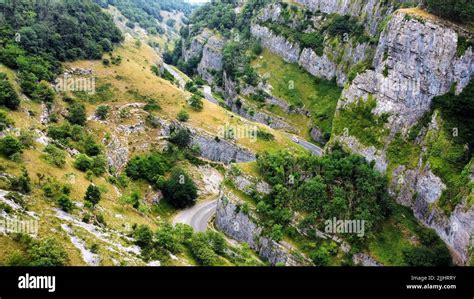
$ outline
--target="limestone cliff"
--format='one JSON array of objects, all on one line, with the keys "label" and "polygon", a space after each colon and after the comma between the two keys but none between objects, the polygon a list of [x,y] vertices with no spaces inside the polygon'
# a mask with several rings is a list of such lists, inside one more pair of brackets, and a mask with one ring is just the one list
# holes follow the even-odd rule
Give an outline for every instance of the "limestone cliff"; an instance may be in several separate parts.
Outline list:
[{"label": "limestone cliff", "polygon": [[[446,94],[454,85],[456,93],[460,93],[469,83],[474,72],[474,57],[472,48],[467,49],[462,56],[457,55],[458,34],[454,27],[439,21],[434,17],[423,18],[403,10],[394,14],[386,29],[381,35],[373,64],[374,70],[369,70],[357,76],[350,86],[344,90],[336,113],[335,124],[341,122],[343,113],[355,105],[375,99],[376,104],[372,111],[375,116],[386,118],[386,122],[373,126],[386,128],[386,132],[377,137],[381,139],[380,145],[367,143],[366,134],[348,124],[346,130],[333,132],[332,142],[340,142],[352,151],[360,154],[373,161],[379,170],[387,173],[391,180],[391,192],[398,202],[412,208],[416,217],[425,224],[434,229],[453,251],[458,263],[468,263],[474,243],[473,233],[474,209],[468,202],[467,197],[455,207],[451,214],[444,212],[439,206],[439,200],[447,187],[441,178],[435,175],[426,156],[431,143],[435,142],[441,129],[439,116],[435,112],[430,124],[420,133],[413,146],[419,150],[414,152],[417,156],[411,158],[414,162],[410,165],[389,159],[387,154],[396,136],[406,136],[410,130],[430,108],[434,97]],[[339,123],[338,127],[345,126]]]}]

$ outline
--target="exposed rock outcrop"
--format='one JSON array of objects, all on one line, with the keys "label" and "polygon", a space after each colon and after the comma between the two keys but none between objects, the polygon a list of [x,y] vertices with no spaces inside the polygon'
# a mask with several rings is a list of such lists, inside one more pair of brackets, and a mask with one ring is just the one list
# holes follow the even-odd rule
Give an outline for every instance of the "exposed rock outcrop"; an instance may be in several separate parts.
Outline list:
[{"label": "exposed rock outcrop", "polygon": [[198,65],[197,70],[200,75],[209,83],[212,84],[214,77],[213,73],[222,71],[223,63],[223,59],[222,50],[224,46],[224,41],[222,37],[216,36],[211,36],[207,41],[203,48],[201,61]]},{"label": "exposed rock outcrop", "polygon": [[222,194],[217,205],[217,212],[215,222],[217,228],[233,239],[238,241],[247,243],[251,248],[258,252],[261,257],[273,265],[280,264],[284,264],[288,266],[295,266],[308,264],[308,262],[292,253],[292,250],[288,244],[279,243],[274,241],[263,235],[263,230],[258,224],[251,211],[247,214],[242,211],[239,207],[239,200],[229,194]]},{"label": "exposed rock outcrop", "polygon": [[[451,215],[446,215],[437,204],[446,187],[442,180],[434,174],[427,162],[423,160],[425,146],[424,136],[429,136],[426,131],[415,141],[422,149],[417,168],[409,168],[402,164],[387,170],[388,162],[386,155],[387,146],[395,134],[399,132],[403,135],[430,109],[434,97],[447,93],[455,83],[457,94],[468,84],[474,72],[474,56],[472,48],[467,49],[462,57],[457,57],[457,48],[458,34],[453,28],[432,18],[421,20],[420,17],[410,16],[404,11],[398,11],[393,16],[386,29],[382,34],[376,52],[374,62],[375,70],[370,70],[357,76],[350,86],[344,90],[338,105],[339,110],[350,104],[370,96],[376,99],[377,106],[372,112],[377,115],[389,114],[388,125],[392,133],[386,137],[384,148],[378,149],[361,145],[354,136],[333,136],[332,140],[342,143],[352,151],[360,154],[370,161],[375,161],[377,167],[381,172],[390,171],[391,182],[390,191],[399,203],[411,208],[418,219],[426,225],[434,229],[437,233],[451,248],[459,265],[467,263],[472,253],[474,226],[474,208],[468,204],[467,198],[457,205]],[[430,132],[441,130],[436,123],[436,112],[427,131]]]}]

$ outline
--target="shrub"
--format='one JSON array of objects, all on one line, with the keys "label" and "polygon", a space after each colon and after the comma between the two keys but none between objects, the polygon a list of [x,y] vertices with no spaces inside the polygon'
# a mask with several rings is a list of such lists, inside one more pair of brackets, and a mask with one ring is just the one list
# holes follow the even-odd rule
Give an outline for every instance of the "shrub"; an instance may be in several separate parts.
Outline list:
[{"label": "shrub", "polygon": [[74,205],[73,203],[67,195],[64,194],[60,196],[57,201],[58,205],[62,210],[66,212],[70,212],[74,207]]},{"label": "shrub", "polygon": [[183,169],[179,168],[174,168],[172,171],[171,176],[165,183],[163,190],[163,193],[167,201],[171,203],[174,207],[179,208],[183,208],[188,207],[194,205],[197,197],[197,188],[194,182],[191,178]]},{"label": "shrub", "polygon": [[91,158],[87,155],[83,154],[79,154],[76,158],[74,165],[77,169],[82,171],[85,172],[93,167],[94,163],[94,159]]},{"label": "shrub", "polygon": [[86,192],[84,199],[85,201],[90,203],[92,206],[93,207],[97,205],[100,201],[101,199],[101,193],[100,189],[96,186],[92,185],[89,185]]},{"label": "shrub", "polygon": [[136,244],[141,247],[150,247],[153,241],[153,234],[149,227],[145,225],[140,225],[134,230],[133,235],[135,239]]},{"label": "shrub", "polygon": [[0,73],[0,106],[4,106],[10,109],[15,110],[19,107],[20,103],[19,97],[18,96],[16,92],[8,80],[8,76],[4,73]]},{"label": "shrub", "polygon": [[202,97],[196,94],[192,96],[189,101],[189,105],[196,111],[201,111],[203,108],[203,104]]},{"label": "shrub", "polygon": [[169,141],[174,144],[181,148],[186,148],[188,147],[191,140],[191,134],[189,130],[185,128],[181,128],[177,129],[174,129],[171,134]]},{"label": "shrub", "polygon": [[8,117],[7,113],[1,110],[0,111],[0,132],[7,128],[8,127],[14,124],[14,122]]},{"label": "shrub", "polygon": [[182,110],[178,113],[177,118],[178,120],[182,122],[185,122],[189,120],[189,115],[187,111],[183,110]]},{"label": "shrub", "polygon": [[33,241],[31,246],[28,250],[27,253],[29,257],[29,266],[45,266],[49,267],[54,266],[65,266],[68,260],[67,254],[61,244],[54,239],[47,239],[42,241]]},{"label": "shrub", "polygon": [[55,95],[54,91],[53,91],[48,82],[44,81],[41,81],[36,87],[33,92],[31,96],[34,101],[48,102],[51,103],[54,101]]},{"label": "shrub", "polygon": [[107,118],[109,111],[109,107],[105,105],[102,105],[97,107],[95,114],[100,120],[105,120]]},{"label": "shrub", "polygon": [[69,114],[67,118],[72,124],[76,124],[82,126],[85,124],[87,119],[86,116],[85,106],[83,104],[77,103],[73,103],[69,109]]},{"label": "shrub", "polygon": [[171,165],[170,161],[163,156],[162,154],[158,153],[152,153],[148,155],[138,156],[131,159],[127,165],[125,171],[128,177],[136,180],[138,179],[142,179],[146,180],[150,183],[155,184],[158,178],[163,175],[170,169]]},{"label": "shrub", "polygon": [[12,136],[8,135],[0,140],[0,153],[8,158],[11,158],[14,154],[21,153],[22,147],[21,142],[20,144],[19,140]]}]

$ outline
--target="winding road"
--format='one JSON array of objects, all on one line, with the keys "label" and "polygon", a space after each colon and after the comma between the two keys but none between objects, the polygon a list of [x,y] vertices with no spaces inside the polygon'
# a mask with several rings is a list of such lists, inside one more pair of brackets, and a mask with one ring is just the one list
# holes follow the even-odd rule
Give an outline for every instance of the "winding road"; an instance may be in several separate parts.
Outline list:
[{"label": "winding road", "polygon": [[180,88],[183,89],[185,88],[186,81],[172,66],[167,64],[163,62],[163,66],[178,82]]},{"label": "winding road", "polygon": [[303,147],[309,151],[314,155],[318,156],[322,156],[323,154],[323,149],[316,145],[305,140],[301,139],[294,135],[287,134],[291,141],[294,143],[298,144]]},{"label": "winding road", "polygon": [[[202,202],[188,209],[181,211],[173,220],[173,224],[181,223],[190,225],[196,232],[203,232],[207,230],[209,221],[216,211],[217,205],[217,199],[214,200]],[[294,135],[287,134],[291,141],[301,146],[309,151],[313,154],[319,156],[323,156],[323,150],[319,147]],[[213,96],[211,87],[207,86],[203,86],[203,93],[206,100],[215,104],[219,104],[219,101]],[[181,88],[184,88],[185,81],[178,72],[175,71],[171,66],[164,63],[164,67],[178,80]]]},{"label": "winding road", "polygon": [[177,215],[173,220],[173,224],[181,223],[190,225],[196,232],[203,232],[207,230],[208,225],[209,221],[216,211],[217,203],[217,199],[200,203],[188,209],[184,210]]}]

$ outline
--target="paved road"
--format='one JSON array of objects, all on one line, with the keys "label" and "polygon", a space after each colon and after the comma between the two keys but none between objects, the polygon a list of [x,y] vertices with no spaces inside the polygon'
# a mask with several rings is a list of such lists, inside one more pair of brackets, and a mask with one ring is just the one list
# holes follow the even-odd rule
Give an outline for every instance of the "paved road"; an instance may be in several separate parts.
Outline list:
[{"label": "paved road", "polygon": [[297,136],[288,134],[288,136],[292,142],[296,143],[313,153],[314,155],[321,156],[323,155],[323,149],[322,149],[316,145],[305,140],[298,138]]},{"label": "paved road", "polygon": [[185,87],[186,82],[178,72],[171,66],[163,62],[163,67],[177,80],[180,87],[180,88],[184,89]]},{"label": "paved road", "polygon": [[213,200],[211,201],[204,202],[196,205],[179,213],[173,220],[173,224],[180,223],[187,224],[191,226],[197,232],[203,232],[207,230],[208,223],[212,216],[215,214],[217,205],[217,200]]}]

